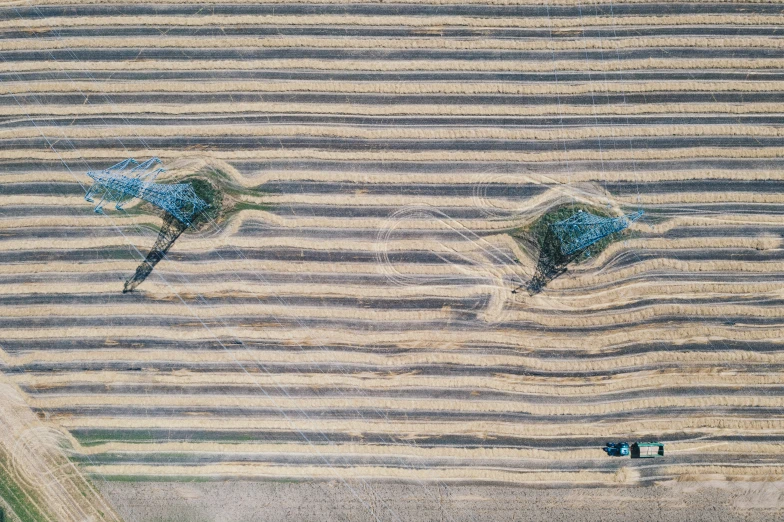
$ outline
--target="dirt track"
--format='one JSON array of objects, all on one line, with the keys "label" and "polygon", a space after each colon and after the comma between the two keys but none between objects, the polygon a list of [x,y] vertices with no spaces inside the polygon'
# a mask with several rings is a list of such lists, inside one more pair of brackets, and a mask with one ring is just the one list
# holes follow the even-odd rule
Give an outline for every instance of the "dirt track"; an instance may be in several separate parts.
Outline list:
[{"label": "dirt track", "polygon": [[[768,481],[777,492],[784,472],[784,217],[781,3],[620,2],[606,5],[570,0],[413,0],[392,4],[360,1],[224,3],[89,1],[72,10],[61,0],[44,0],[36,4],[0,3],[0,371],[43,426],[65,431],[77,463],[129,520],[151,516],[128,504],[147,485],[122,487],[111,480],[269,479],[338,484],[357,520],[395,519],[395,487],[420,488],[426,503],[461,488],[581,486],[572,495],[607,500],[607,486],[634,487],[666,481]],[[139,290],[123,296],[122,286],[155,240],[158,218],[134,210],[96,215],[82,197],[91,171],[127,158],[161,157],[174,177],[216,168],[243,190],[242,203],[254,206],[200,232],[184,234]],[[536,257],[508,235],[555,206],[574,201],[619,213],[641,208],[647,213],[626,238],[554,281],[538,296],[511,292],[535,273]],[[608,440],[665,441],[667,458],[655,461],[608,459],[599,448]],[[782,507],[776,495],[760,520]],[[589,504],[581,504],[586,520],[596,520]],[[467,500],[453,518],[472,512]]]},{"label": "dirt track", "polygon": [[[124,509],[129,520],[188,522],[195,520],[216,521],[228,519],[254,521],[262,508],[267,521],[366,520],[359,513],[375,513],[379,519],[392,518],[403,521],[452,521],[491,520],[501,522],[524,520],[535,522],[625,522],[631,520],[643,522],[722,522],[738,519],[750,522],[777,520],[781,516],[782,488],[780,483],[674,483],[648,488],[607,489],[562,487],[542,489],[496,486],[440,486],[432,484],[425,487],[391,483],[375,484],[372,489],[363,484],[307,483],[212,482],[208,483],[130,483],[110,482],[102,488],[109,496],[127,499]],[[385,505],[395,505],[394,513],[386,510]]]}]

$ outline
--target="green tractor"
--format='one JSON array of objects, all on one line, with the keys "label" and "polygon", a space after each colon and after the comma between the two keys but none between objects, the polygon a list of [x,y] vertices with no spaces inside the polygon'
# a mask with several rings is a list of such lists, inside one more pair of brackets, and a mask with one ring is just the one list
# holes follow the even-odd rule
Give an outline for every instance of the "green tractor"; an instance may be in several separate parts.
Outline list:
[{"label": "green tractor", "polygon": [[620,442],[614,443],[609,441],[604,449],[608,456],[615,456],[619,457],[628,456],[630,453],[630,447],[628,442]]},{"label": "green tractor", "polygon": [[608,442],[603,450],[610,456],[615,457],[622,457],[631,456],[631,458],[652,458],[664,456],[664,444],[657,442],[636,442],[630,445],[628,442]]}]

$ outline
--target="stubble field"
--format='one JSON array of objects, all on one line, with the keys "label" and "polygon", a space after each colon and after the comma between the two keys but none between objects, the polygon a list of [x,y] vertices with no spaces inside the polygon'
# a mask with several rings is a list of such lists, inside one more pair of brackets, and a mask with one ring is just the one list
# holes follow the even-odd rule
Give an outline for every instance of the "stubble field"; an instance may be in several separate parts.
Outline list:
[{"label": "stubble field", "polygon": [[[413,488],[422,506],[443,506],[443,493],[458,488],[464,503],[423,515],[454,520],[490,520],[494,515],[472,513],[471,486],[486,497],[514,498],[513,490],[554,499],[551,488],[567,488],[590,514],[590,498],[660,483],[743,487],[733,509],[761,508],[774,521],[784,510],[779,491],[784,469],[784,255],[782,4],[777,2],[597,2],[524,0],[289,1],[201,3],[43,0],[0,3],[0,388],[7,403],[0,465],[22,490],[1,495],[10,513],[29,503],[51,520],[146,518],[130,498],[152,481],[208,487],[216,481],[311,484],[333,484],[353,507],[335,520],[416,520],[418,511],[396,504],[395,488]],[[233,188],[233,209],[201,229],[184,233],[137,291],[122,294],[123,285],[155,241],[161,219],[138,206],[97,215],[83,198],[92,171],[131,157],[142,161],[154,155],[168,168],[160,182],[201,174]],[[617,215],[643,208],[646,216],[602,253],[575,265],[534,297],[521,289],[536,270],[536,252],[515,237],[554,207],[583,204]],[[667,444],[663,459],[612,459],[599,449],[612,440],[658,440]]]}]

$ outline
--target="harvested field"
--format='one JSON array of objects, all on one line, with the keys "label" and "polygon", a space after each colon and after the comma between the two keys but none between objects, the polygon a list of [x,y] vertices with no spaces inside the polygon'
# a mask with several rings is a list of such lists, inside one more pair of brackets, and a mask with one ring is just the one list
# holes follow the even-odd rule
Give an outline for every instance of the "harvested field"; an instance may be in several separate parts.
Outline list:
[{"label": "harvested field", "polygon": [[[543,520],[775,520],[784,517],[784,99],[784,3],[739,0],[717,2],[625,0],[619,3],[567,0],[244,1],[0,0],[0,398],[0,504],[14,520],[177,520],[245,520],[279,494],[315,498],[335,509],[313,509],[288,497],[269,514],[275,520],[511,520],[525,502],[552,504],[564,490],[565,506],[536,514]],[[142,161],[157,155],[167,169],[158,183],[208,178],[224,203],[200,226],[185,231],[126,294],[123,287],[157,239],[162,219],[141,203],[97,215],[83,197],[95,172],[131,156]],[[537,251],[524,235],[545,213],[571,205],[616,217],[642,208],[644,217],[531,296],[523,289],[537,271]],[[664,459],[613,459],[601,451],[606,441],[664,441]],[[610,514],[593,503],[631,502],[636,495],[657,506],[657,519],[630,508]],[[218,483],[231,503],[207,503],[204,491]],[[719,511],[686,510],[699,497]]]}]

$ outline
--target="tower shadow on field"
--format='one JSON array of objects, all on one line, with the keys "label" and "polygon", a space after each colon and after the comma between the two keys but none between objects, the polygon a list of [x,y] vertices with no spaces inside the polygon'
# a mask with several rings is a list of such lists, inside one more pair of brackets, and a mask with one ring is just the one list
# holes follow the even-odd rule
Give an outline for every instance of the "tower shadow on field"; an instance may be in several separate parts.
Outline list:
[{"label": "tower shadow on field", "polygon": [[211,223],[215,224],[219,219],[220,213],[224,210],[223,201],[223,194],[219,188],[209,180],[201,177],[186,178],[181,185],[188,184],[196,198],[204,203],[187,215],[187,219],[183,220],[182,215],[178,216],[163,209],[153,207],[146,210],[161,216],[162,224],[157,239],[146,257],[137,268],[133,276],[124,283],[123,294],[133,291],[146,280],[160,261],[165,258],[170,249],[181,235],[188,229],[199,231]]},{"label": "tower shadow on field", "polygon": [[131,292],[145,281],[159,261],[164,258],[167,252],[179,237],[188,227],[168,212],[164,212],[163,223],[155,243],[143,262],[138,266],[133,276],[125,282],[123,293]]},{"label": "tower shadow on field", "polygon": [[578,257],[583,254],[583,250],[569,255],[564,255],[561,251],[561,242],[554,232],[548,226],[543,239],[540,245],[536,270],[534,275],[525,287],[528,292],[531,296],[538,294],[551,281],[567,271],[567,265]]}]

